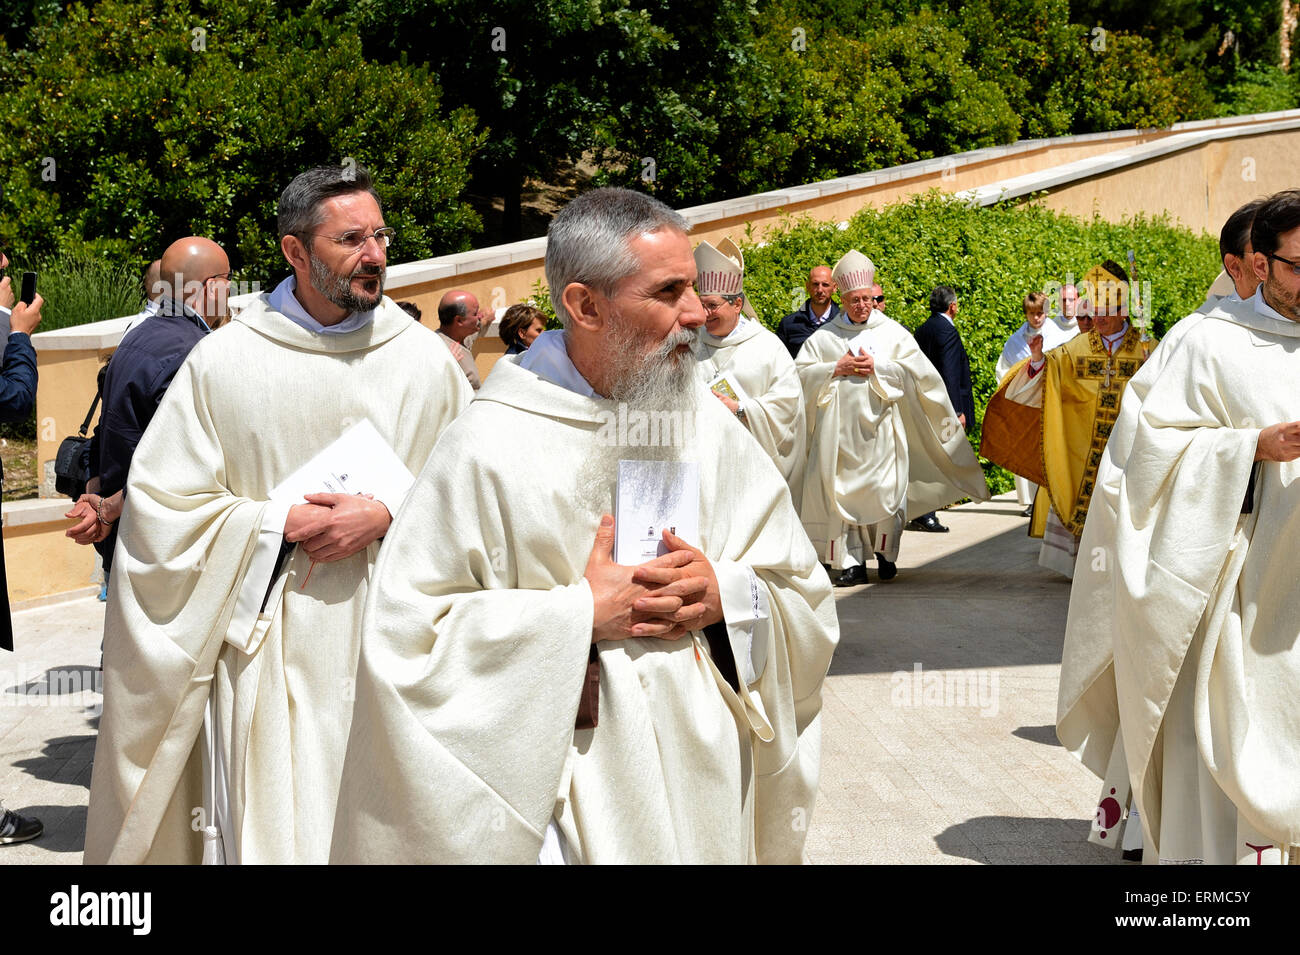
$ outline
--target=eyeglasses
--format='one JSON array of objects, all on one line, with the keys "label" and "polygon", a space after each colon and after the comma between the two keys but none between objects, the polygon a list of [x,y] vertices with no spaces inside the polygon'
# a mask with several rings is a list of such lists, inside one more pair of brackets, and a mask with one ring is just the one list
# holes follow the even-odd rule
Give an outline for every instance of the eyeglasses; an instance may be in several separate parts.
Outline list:
[{"label": "eyeglasses", "polygon": [[395,229],[391,227],[385,227],[368,234],[357,231],[351,231],[339,236],[330,236],[317,233],[308,233],[334,242],[347,252],[356,252],[363,248],[367,240],[374,238],[383,249],[387,249],[395,237]]},{"label": "eyeglasses", "polygon": [[885,296],[883,295],[875,296],[873,298],[874,302],[881,303],[885,300]]},{"label": "eyeglasses", "polygon": [[1291,267],[1293,274],[1300,276],[1300,262],[1296,262],[1279,255],[1269,253],[1265,255],[1269,258],[1282,262]]},{"label": "eyeglasses", "polygon": [[216,274],[209,276],[202,280],[205,285],[209,281],[216,279],[229,283],[231,274],[230,270],[225,272]]},{"label": "eyeglasses", "polygon": [[705,312],[711,314],[725,307],[735,304],[734,300],[723,300],[725,301],[715,304],[708,304],[701,302],[702,307],[704,308]]}]

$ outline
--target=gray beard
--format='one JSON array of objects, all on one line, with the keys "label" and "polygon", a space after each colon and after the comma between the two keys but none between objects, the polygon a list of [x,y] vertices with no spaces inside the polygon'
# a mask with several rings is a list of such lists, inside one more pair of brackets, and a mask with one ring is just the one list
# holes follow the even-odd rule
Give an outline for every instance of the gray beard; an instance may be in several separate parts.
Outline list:
[{"label": "gray beard", "polygon": [[333,272],[324,262],[309,252],[311,285],[331,303],[350,312],[365,312],[376,308],[382,300],[386,269],[382,268],[377,273],[379,288],[373,297],[359,295],[352,290],[351,281],[356,277],[376,274],[360,269],[346,276]]},{"label": "gray beard", "polygon": [[683,344],[694,347],[699,337],[694,330],[680,329],[663,341],[654,352],[643,358],[638,357],[644,345],[644,336],[639,335],[620,314],[612,326],[609,339],[610,367],[610,398],[640,410],[665,410],[694,412],[698,396],[698,364],[691,353],[680,359],[673,356],[674,351]]},{"label": "gray beard", "polygon": [[638,415],[658,415],[660,421],[668,419],[681,426],[671,432],[673,440],[660,440],[652,443],[604,444],[593,442],[576,482],[576,495],[593,514],[613,513],[613,493],[616,486],[619,460],[653,460],[672,461],[697,459],[695,437],[698,433],[698,416],[701,385],[697,360],[692,353],[674,361],[672,352],[682,344],[694,345],[698,336],[694,330],[682,329],[670,336],[650,355],[640,358],[645,341],[618,315],[609,336],[610,396],[616,414],[624,412],[633,419]]}]

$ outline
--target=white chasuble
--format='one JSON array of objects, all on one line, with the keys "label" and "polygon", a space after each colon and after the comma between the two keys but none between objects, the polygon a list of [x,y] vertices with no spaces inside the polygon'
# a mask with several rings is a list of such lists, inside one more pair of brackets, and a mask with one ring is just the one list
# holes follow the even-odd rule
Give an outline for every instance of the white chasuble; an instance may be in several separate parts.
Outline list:
[{"label": "white chasuble", "polygon": [[721,372],[733,374],[750,399],[744,403],[744,424],[796,493],[806,460],[806,422],[799,376],[789,352],[779,338],[756,321],[746,321],[724,338],[716,338],[701,327],[695,353],[707,382]]},{"label": "white chasuble", "polygon": [[436,336],[386,299],[361,328],[339,335],[315,335],[268,307],[266,294],[195,348],[173,380],[132,461],[105,623],[105,707],[99,731],[87,824],[86,862],[199,862],[204,805],[199,737],[210,695],[216,705],[230,831],[223,834],[241,862],[326,862],[351,714],[361,615],[381,541],[345,559],[315,565],[295,547],[273,578],[286,510],[267,503],[272,489],[352,425],[367,418],[412,473],[418,473],[438,436],[471,398],[464,377]]},{"label": "white chasuble", "polygon": [[[1256,300],[1224,303],[1184,333],[1143,401],[1115,500],[1113,665],[1121,736],[1148,849],[1168,861],[1271,861],[1291,858],[1300,839],[1300,730],[1294,703],[1300,696],[1300,588],[1295,587],[1295,568],[1300,560],[1300,462],[1253,462],[1261,428],[1298,418],[1293,383],[1300,378],[1300,325],[1277,316]],[[1201,792],[1197,814],[1178,793]],[[1224,798],[1236,809],[1224,812]]]},{"label": "white chasuble", "polygon": [[[1146,396],[1184,337],[1221,299],[1216,294],[1197,310],[1172,326],[1128,385],[1117,417],[1104,450],[1078,550],[1082,557],[1075,564],[1065,635],[1058,697],[1057,736],[1066,748],[1104,781],[1102,800],[1108,798],[1114,773],[1107,770],[1122,746],[1113,669],[1113,641],[1114,585],[1112,551],[1115,534],[1120,483],[1131,451],[1141,408]],[[1128,789],[1126,768],[1123,789]]]},{"label": "white chasuble", "polygon": [[[942,379],[905,328],[875,310],[866,322],[858,326],[842,315],[820,327],[805,343],[797,360],[809,423],[809,454],[800,503],[800,517],[823,561],[829,558],[830,543],[840,538],[844,524],[873,525],[898,515],[920,515],[962,499],[988,500],[990,496],[979,464],[954,411]],[[834,377],[834,366],[852,347],[856,355],[865,350],[876,359],[872,376]]]},{"label": "white chasuble", "polygon": [[[368,604],[355,712],[334,841],[335,862],[535,863],[552,819],[563,836],[567,861],[588,863],[799,862],[819,778],[821,685],[839,633],[830,585],[799,526],[785,484],[763,452],[700,383],[699,423],[661,420],[658,447],[637,446],[616,402],[574,393],[513,362],[500,362],[465,414],[443,435],[385,544]],[[592,650],[592,596],[584,574],[602,513],[613,514],[619,459],[666,457],[699,463],[699,542],[718,579],[726,622],[714,643],[697,631],[675,641],[640,638],[597,643],[598,708],[595,728],[574,729]],[[736,686],[723,679],[713,652],[736,660]]]}]

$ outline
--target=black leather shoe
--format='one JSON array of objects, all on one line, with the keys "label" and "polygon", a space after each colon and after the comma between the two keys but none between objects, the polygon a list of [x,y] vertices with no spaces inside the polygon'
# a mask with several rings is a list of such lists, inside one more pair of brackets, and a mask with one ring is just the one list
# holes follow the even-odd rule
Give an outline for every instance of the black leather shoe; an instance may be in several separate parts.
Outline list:
[{"label": "black leather shoe", "polygon": [[1027,518],[1032,517],[1033,511],[1033,505],[1031,504],[1022,511],[1021,516]]},{"label": "black leather shoe", "polygon": [[910,521],[906,528],[911,530],[934,533],[945,533],[949,531],[949,528],[941,524],[933,513],[920,518]]},{"label": "black leather shoe", "polygon": [[878,575],[881,581],[887,581],[893,579],[897,574],[896,564],[886,558],[881,553],[877,552],[875,554]]},{"label": "black leather shoe", "polygon": [[865,566],[859,565],[842,570],[834,579],[834,587],[847,587],[860,585],[868,582],[868,576]]}]

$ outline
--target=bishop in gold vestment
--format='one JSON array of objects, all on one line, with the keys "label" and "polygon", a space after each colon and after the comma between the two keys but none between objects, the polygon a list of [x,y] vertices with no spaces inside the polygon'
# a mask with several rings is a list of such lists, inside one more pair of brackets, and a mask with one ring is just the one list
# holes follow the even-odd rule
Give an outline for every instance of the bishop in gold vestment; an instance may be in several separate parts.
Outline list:
[{"label": "bishop in gold vestment", "polygon": [[1138,330],[1127,322],[1127,273],[1110,261],[1104,267],[1090,271],[1084,288],[1091,286],[1096,322],[1092,330],[1044,353],[1037,342],[1038,359],[1033,354],[1010,369],[984,416],[986,437],[997,430],[989,428],[989,419],[1019,419],[1021,430],[1037,431],[1038,442],[1012,449],[985,444],[981,450],[990,460],[1040,484],[1029,535],[1046,538],[1039,562],[1072,578],[1074,561],[1102,457],[1128,381],[1137,373],[1154,343],[1142,340]]}]

